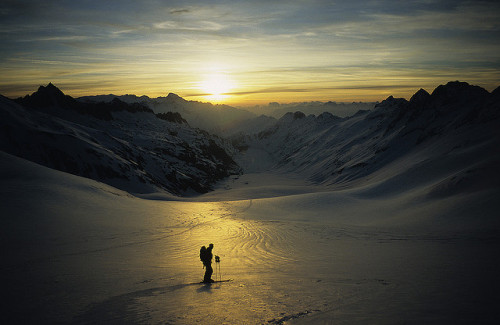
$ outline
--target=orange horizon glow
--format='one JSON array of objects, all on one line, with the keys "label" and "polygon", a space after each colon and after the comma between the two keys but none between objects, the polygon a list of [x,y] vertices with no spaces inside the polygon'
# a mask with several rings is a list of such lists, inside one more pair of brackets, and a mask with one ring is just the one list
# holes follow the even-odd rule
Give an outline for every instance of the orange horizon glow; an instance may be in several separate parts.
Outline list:
[{"label": "orange horizon glow", "polygon": [[[379,102],[390,96],[408,99],[421,88],[431,93],[438,86],[454,80],[452,79],[439,82],[426,81],[425,83],[412,85],[404,85],[396,87],[390,85],[373,87],[361,86],[336,86],[339,88],[300,90],[296,92],[292,89],[247,89],[243,88],[229,76],[222,74],[215,73],[206,75],[202,81],[197,82],[195,89],[181,90],[157,90],[153,92],[149,89],[135,87],[134,91],[112,87],[107,89],[90,87],[89,89],[81,88],[76,84],[59,83],[50,81],[67,95],[74,97],[114,94],[118,96],[127,94],[139,96],[145,95],[151,98],[162,97],[166,96],[170,93],[174,93],[189,101],[208,102],[216,104],[244,107],[260,105],[266,105],[272,102],[283,104],[307,102],[325,102],[332,101],[340,103],[365,102]],[[45,86],[49,82],[42,82],[25,91],[12,92],[8,97],[13,98],[23,97],[36,91],[39,86]],[[488,86],[464,80],[459,80],[480,86],[491,92],[497,86]]]}]

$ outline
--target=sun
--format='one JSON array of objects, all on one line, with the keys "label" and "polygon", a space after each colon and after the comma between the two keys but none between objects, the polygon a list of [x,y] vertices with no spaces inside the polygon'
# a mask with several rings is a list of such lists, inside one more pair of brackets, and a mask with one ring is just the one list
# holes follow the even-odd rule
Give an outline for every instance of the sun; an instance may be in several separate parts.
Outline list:
[{"label": "sun", "polygon": [[208,95],[204,97],[211,101],[221,101],[229,97],[228,92],[235,86],[227,74],[221,73],[212,73],[207,75],[200,85],[200,89]]}]

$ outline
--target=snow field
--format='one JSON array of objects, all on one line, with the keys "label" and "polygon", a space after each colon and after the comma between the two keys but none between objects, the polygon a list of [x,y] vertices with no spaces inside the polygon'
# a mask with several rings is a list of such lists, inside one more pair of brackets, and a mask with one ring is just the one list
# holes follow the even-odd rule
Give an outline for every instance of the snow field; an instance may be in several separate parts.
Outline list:
[{"label": "snow field", "polygon": [[[157,201],[140,199],[101,183],[52,170],[3,153],[1,157],[2,237],[3,257],[2,270],[8,295],[6,322],[68,323],[229,324],[337,323],[344,324],[388,323],[429,324],[456,323],[486,323],[497,317],[495,292],[498,270],[498,224],[473,221],[469,213],[490,202],[498,192],[491,189],[468,196],[454,196],[445,200],[414,202],[421,192],[373,198],[362,191],[350,190],[329,192],[281,175],[244,175],[237,179],[229,179],[215,192],[191,201]],[[198,257],[199,246],[215,243],[214,253],[221,257],[222,278],[232,278],[233,282],[211,285],[199,285],[204,271]],[[464,222],[456,224],[455,216]]]}]

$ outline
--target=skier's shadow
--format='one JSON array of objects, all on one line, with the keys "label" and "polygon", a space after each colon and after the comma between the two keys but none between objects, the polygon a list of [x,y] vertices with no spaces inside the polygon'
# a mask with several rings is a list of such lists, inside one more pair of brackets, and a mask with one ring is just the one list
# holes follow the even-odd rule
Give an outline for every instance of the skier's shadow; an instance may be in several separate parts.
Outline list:
[{"label": "skier's shadow", "polygon": [[206,284],[198,282],[169,286],[158,287],[135,291],[111,297],[103,301],[89,304],[82,312],[74,317],[73,323],[78,324],[86,324],[95,323],[96,318],[106,323],[121,323],[120,319],[127,323],[139,323],[140,315],[136,315],[134,307],[137,303],[139,298],[146,298],[157,299],[157,297],[179,290],[196,286],[201,286],[196,289],[196,292],[201,293],[205,292],[212,293],[212,284]]},{"label": "skier's shadow", "polygon": [[205,284],[195,290],[199,293],[206,292],[207,292],[211,293],[212,289],[212,284],[208,283],[209,284]]}]

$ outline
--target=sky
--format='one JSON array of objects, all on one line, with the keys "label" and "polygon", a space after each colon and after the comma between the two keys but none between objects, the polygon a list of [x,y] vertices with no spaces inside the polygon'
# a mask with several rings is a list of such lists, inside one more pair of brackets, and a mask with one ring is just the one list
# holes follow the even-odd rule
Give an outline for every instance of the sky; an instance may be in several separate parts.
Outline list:
[{"label": "sky", "polygon": [[438,85],[457,80],[481,86],[491,91],[500,85],[500,1],[394,1],[384,0],[314,1],[282,0],[264,1],[165,1],[155,0],[137,1],[91,0],[67,1],[1,0],[0,8],[0,94],[10,97],[24,96],[51,82],[73,97],[101,94],[165,96],[171,91],[189,100],[209,101],[243,106],[276,102],[284,103],[316,100],[345,102],[382,100],[390,95],[408,98],[420,88],[431,91]]}]

